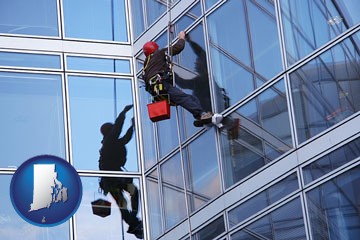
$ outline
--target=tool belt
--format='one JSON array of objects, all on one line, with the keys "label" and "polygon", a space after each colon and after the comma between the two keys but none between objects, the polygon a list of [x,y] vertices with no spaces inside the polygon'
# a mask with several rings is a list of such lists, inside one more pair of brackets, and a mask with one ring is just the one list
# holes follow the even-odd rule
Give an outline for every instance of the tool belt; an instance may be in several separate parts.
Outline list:
[{"label": "tool belt", "polygon": [[172,82],[172,73],[170,72],[165,72],[163,73],[159,73],[150,78],[147,83],[146,89],[153,97],[153,102],[156,102],[164,99],[164,96],[167,95],[167,92],[163,84],[164,81]]}]

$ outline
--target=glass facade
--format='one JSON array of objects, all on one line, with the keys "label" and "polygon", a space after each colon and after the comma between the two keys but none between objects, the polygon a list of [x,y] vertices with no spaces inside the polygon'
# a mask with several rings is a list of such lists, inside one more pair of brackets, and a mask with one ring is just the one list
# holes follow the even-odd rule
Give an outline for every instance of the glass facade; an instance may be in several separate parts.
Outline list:
[{"label": "glass facade", "polygon": [[[150,239],[159,240],[172,239],[191,240],[308,239],[351,240],[360,235],[360,202],[356,187],[360,177],[360,65],[360,2],[356,0],[179,0],[109,0],[95,1],[73,0],[3,0],[0,4],[0,144],[2,152],[0,163],[0,184],[5,190],[0,196],[0,240],[28,239]],[[20,165],[29,158],[44,154],[51,154],[65,159],[79,172],[83,187],[83,196],[79,209],[70,220],[57,226],[44,228],[33,226],[20,218],[12,206],[8,191],[12,176]],[[144,60],[142,44],[154,39],[162,49],[175,40],[181,30],[187,31],[184,51],[174,57],[174,84],[185,92],[198,97],[203,108],[208,111],[222,113],[225,117],[222,128],[211,126],[194,128],[192,114],[178,106],[171,106],[171,119],[154,123],[148,118],[147,105],[151,100],[141,77]],[[105,123],[117,123],[121,112],[129,105],[134,105],[126,114],[118,139],[123,142],[122,168],[103,170],[99,150],[104,142],[100,127]],[[109,202],[110,215],[102,217],[94,213],[92,203],[100,198]],[[129,215],[142,221],[143,236],[134,233]],[[171,34],[167,32],[169,19],[172,23]]]}]

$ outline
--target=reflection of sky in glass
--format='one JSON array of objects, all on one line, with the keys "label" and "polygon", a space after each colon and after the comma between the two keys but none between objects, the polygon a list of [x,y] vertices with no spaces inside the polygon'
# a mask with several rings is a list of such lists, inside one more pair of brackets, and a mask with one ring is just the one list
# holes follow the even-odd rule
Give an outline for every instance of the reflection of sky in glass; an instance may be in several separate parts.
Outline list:
[{"label": "reflection of sky in glass", "polygon": [[[102,136],[100,132],[100,126],[106,122],[113,122],[119,113],[125,106],[132,103],[131,80],[107,78],[87,77],[69,76],[70,109],[73,162],[77,169],[83,169],[98,170],[99,149],[101,148],[101,144]],[[137,171],[137,157],[134,133],[132,140],[127,145],[128,154],[125,168],[131,171]],[[127,114],[120,138],[130,126],[132,115],[132,109]],[[115,106],[117,110],[115,113]]]},{"label": "reflection of sky in glass", "polygon": [[93,71],[99,72],[120,73],[124,73],[129,74],[130,72],[130,61],[128,60],[112,59],[98,58],[82,57],[78,57],[68,56],[67,59],[67,66],[69,70]]},{"label": "reflection of sky in glass", "polygon": [[0,145],[2,148],[2,156],[1,167],[18,166],[26,160],[37,155],[50,154],[61,157],[65,157],[63,112],[61,82],[61,77],[57,75],[37,74],[11,73],[3,72],[0,75],[0,112],[7,113],[2,115],[0,123]]},{"label": "reflection of sky in glass", "polygon": [[[129,240],[133,240],[137,239],[134,235],[128,234],[126,232],[128,228],[127,224],[121,222],[121,216],[120,212],[116,203],[109,193],[107,196],[105,196],[98,192],[99,185],[97,177],[82,177],[81,179],[83,186],[83,192],[82,201],[75,215],[76,219],[76,231],[78,240],[96,240],[100,239],[115,240],[122,239],[122,225],[123,223],[125,238],[123,239]],[[100,198],[111,202],[111,215],[104,218],[97,216],[92,213],[91,202]],[[135,185],[138,186],[138,181],[134,180]],[[140,213],[138,216],[141,217]]]},{"label": "reflection of sky in glass", "polygon": [[0,33],[15,34],[35,35],[46,36],[58,36],[57,2],[56,0],[49,0],[45,1],[39,0],[28,0],[24,1],[4,0],[0,0]]},{"label": "reflection of sky in glass", "polygon": [[360,9],[360,5],[358,0],[347,0],[325,1],[309,0],[301,2],[288,0],[285,0],[280,3],[282,14],[282,19],[284,28],[284,32],[289,65],[304,57],[330,40],[334,38],[359,22],[360,18],[358,13]]},{"label": "reflection of sky in glass", "polygon": [[95,1],[97,0],[63,0],[65,28],[65,33],[66,37],[73,38],[92,39],[99,40],[118,41],[125,42],[128,40],[127,35],[125,8],[125,1],[123,0]]},{"label": "reflection of sky in glass", "polygon": [[26,67],[46,68],[59,69],[61,68],[60,57],[59,55],[39,54],[20,53],[10,52],[0,52],[0,65],[5,66]]},{"label": "reflection of sky in glass", "polygon": [[188,171],[188,176],[192,176],[188,180],[188,184],[193,192],[202,196],[211,198],[215,196],[220,193],[220,189],[219,168],[216,155],[214,136],[214,131],[212,128],[208,131],[198,139],[191,143],[189,147],[187,148],[188,152],[187,166],[189,166]]}]

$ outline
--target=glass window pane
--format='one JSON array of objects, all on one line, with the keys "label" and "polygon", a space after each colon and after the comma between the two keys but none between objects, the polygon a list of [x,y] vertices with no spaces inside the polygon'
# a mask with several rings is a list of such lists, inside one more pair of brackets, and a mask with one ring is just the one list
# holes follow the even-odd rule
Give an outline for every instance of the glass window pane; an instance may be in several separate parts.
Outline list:
[{"label": "glass window pane", "polygon": [[215,141],[214,130],[210,129],[204,134],[198,138],[182,151],[183,153],[183,158],[185,162],[185,171],[187,182],[187,190],[188,198],[190,202],[189,207],[191,212],[196,210],[215,197],[220,194],[221,190],[219,171]]},{"label": "glass window pane", "polygon": [[308,165],[303,168],[304,175],[304,179],[305,185],[336,169],[360,156],[360,138],[358,138],[335,150],[323,157]]},{"label": "glass window pane", "polygon": [[167,8],[167,1],[149,0],[145,0],[146,4],[146,10],[148,26],[152,25],[162,14],[166,12]]},{"label": "glass window pane", "polygon": [[239,61],[248,66],[251,66],[250,51],[250,47],[248,37],[245,14],[244,10],[243,1],[231,0],[225,3],[216,11],[211,14],[207,19],[208,25],[209,36],[210,46],[215,49]]},{"label": "glass window pane", "polygon": [[151,222],[151,226],[150,231],[151,239],[154,239],[159,236],[162,232],[163,231],[162,226],[162,210],[160,206],[160,199],[158,181],[157,175],[156,178],[151,177],[147,178],[147,192],[148,208],[149,222]]},{"label": "glass window pane", "polygon": [[266,193],[266,191],[264,191],[252,197],[248,200],[237,207],[229,211],[229,222],[230,228],[235,226],[260,211],[264,209],[269,205],[268,200]]},{"label": "glass window pane", "polygon": [[296,174],[293,174],[270,187],[258,194],[252,197],[237,207],[229,211],[229,221],[230,227],[232,227],[261,211],[270,205],[274,203],[282,198],[286,197],[286,196],[299,188]]},{"label": "glass window pane", "polygon": [[[270,79],[279,73],[282,69],[282,65],[280,51],[280,45],[278,36],[277,25],[275,15],[275,9],[273,4],[271,11],[264,11],[262,6],[257,6],[250,1],[247,1],[248,10],[250,27],[251,39],[251,44],[253,52],[253,58],[255,71],[266,79]],[[267,3],[271,3],[268,0]]]},{"label": "glass window pane", "polygon": [[31,35],[46,36],[58,36],[59,32],[58,27],[57,0],[25,0],[27,1],[19,0],[0,0],[0,33],[11,34]]},{"label": "glass window pane", "polygon": [[61,67],[60,57],[59,55],[37,54],[23,53],[7,52],[0,52],[0,65],[3,66],[22,67],[37,68],[41,68],[60,69]]},{"label": "glass window pane", "polygon": [[214,81],[214,87],[217,91],[216,92],[216,100],[217,112],[221,112],[237,102],[244,97],[254,90],[254,84],[253,75],[235,61],[218,49],[213,48],[211,49],[212,69]]},{"label": "glass window pane", "polygon": [[306,237],[304,221],[302,211],[301,203],[299,197],[262,218],[249,225],[237,232],[231,235],[231,240],[245,240],[272,239],[276,240],[285,239],[307,239]]},{"label": "glass window pane", "polygon": [[215,3],[219,1],[220,0],[204,0],[206,9],[207,10],[212,7]]},{"label": "glass window pane", "polygon": [[171,114],[170,112],[171,119],[160,121],[156,123],[158,134],[159,156],[160,159],[167,155],[171,151],[175,149],[179,144],[179,139],[177,127],[178,127],[176,117],[176,107],[170,107]]},{"label": "glass window pane", "polygon": [[167,230],[182,220],[187,216],[187,213],[185,200],[184,183],[180,156],[181,155],[177,154],[164,163],[161,167],[162,181],[163,179],[162,185],[164,202],[165,222],[165,226]]},{"label": "glass window pane", "polygon": [[98,58],[82,57],[78,57],[68,56],[66,60],[67,60],[67,66],[69,70],[75,70],[86,71],[99,72],[122,73],[131,73],[130,68],[130,61],[128,60],[112,59]]},{"label": "glass window pane", "polygon": [[295,115],[298,140],[300,143],[309,139],[341,121],[360,110],[360,85],[359,60],[360,56],[358,50],[360,43],[359,39],[360,34],[356,33],[355,35],[345,40],[313,60],[294,72],[290,74],[290,78]]},{"label": "glass window pane", "polygon": [[[139,195],[136,196],[136,192],[139,188],[138,180],[134,178],[133,183],[123,185],[122,182],[126,178],[111,178],[110,191],[105,197],[104,192],[99,192],[99,179],[96,177],[81,177],[83,189],[83,194],[81,203],[75,215],[76,225],[77,240],[91,240],[104,239],[104,234],[106,234],[106,240],[115,240],[123,238],[126,239],[136,239],[135,235],[126,232],[129,228],[129,223],[132,218],[139,220],[141,219],[141,213],[140,208],[136,211],[136,206],[141,206],[140,202]],[[111,203],[110,207],[104,206],[101,209],[94,207],[99,199],[107,201]],[[119,207],[115,199],[119,199],[119,202],[124,201],[124,205],[119,205],[122,207],[119,212]],[[103,217],[95,214],[104,214],[109,211],[110,215]],[[128,198],[122,199],[123,194],[128,194]],[[131,212],[133,215],[129,217],[129,210],[135,210]],[[131,209],[131,204],[135,208]],[[120,192],[123,188],[124,192]],[[110,179],[105,177],[103,179]]]},{"label": "glass window pane", "polygon": [[322,1],[312,0],[299,1],[285,0],[280,2],[285,38],[288,63],[290,66],[327,42],[358,23],[359,23],[360,19],[358,12],[360,11],[360,2],[356,0],[326,0]]},{"label": "glass window pane", "polygon": [[97,1],[79,0],[63,0],[65,31],[65,36],[69,38],[75,38],[88,39],[126,42],[128,41],[126,22],[125,5],[125,0],[119,0]]},{"label": "glass window pane", "polygon": [[[35,240],[33,239],[42,240],[49,240],[58,239],[69,240],[70,238],[69,230],[70,232],[69,221],[63,223],[59,225],[51,227],[39,227],[28,223],[21,218],[15,210],[12,204],[9,193],[8,191],[2,191],[0,194],[0,215],[1,219],[0,223],[1,227],[0,234],[0,239],[13,240]],[[12,175],[0,175],[0,188],[5,190],[10,188],[11,179]]]},{"label": "glass window pane", "polygon": [[222,153],[224,160],[225,181],[226,186],[230,186],[240,180],[252,173],[281,155],[291,149],[292,145],[289,116],[286,96],[284,82],[280,81],[272,87],[262,93],[254,99],[238,109],[225,119],[225,124],[227,127],[221,130],[221,139]]},{"label": "glass window pane", "polygon": [[44,154],[49,154],[65,158],[65,145],[62,88],[60,75],[40,74],[20,73],[0,72],[0,112],[2,113],[0,129],[0,144],[2,147],[2,158],[0,167],[18,166],[23,162],[32,157]]},{"label": "glass window pane", "polygon": [[200,231],[193,235],[193,238],[197,240],[210,240],[214,239],[225,231],[225,228],[224,217],[222,216],[217,219],[213,221],[209,224],[201,229]]},{"label": "glass window pane", "polygon": [[274,185],[268,188],[269,203],[272,204],[291,193],[298,189],[299,189],[298,179],[296,173],[294,173]]},{"label": "glass window pane", "polygon": [[313,190],[307,193],[307,206],[309,210],[309,216],[311,224],[311,232],[313,239],[356,239],[360,234],[360,218],[359,213],[360,201],[358,192],[358,188],[360,181],[360,168],[356,167],[325,183]]},{"label": "glass window pane", "polygon": [[202,15],[201,5],[202,4],[198,3],[195,5],[182,16],[175,24],[175,30],[174,34],[177,36],[179,33],[181,31],[188,28],[188,27]]},{"label": "glass window pane", "polygon": [[[99,170],[98,162],[99,158],[99,151],[103,137],[100,131],[100,127],[107,122],[114,122],[118,115],[126,105],[132,104],[132,93],[130,80],[123,79],[103,78],[91,77],[69,76],[68,79],[69,85],[70,107],[72,145],[72,155],[74,163],[77,169]],[[133,133],[130,141],[125,146],[127,150],[125,168],[130,171],[137,171],[138,167],[135,133]],[[133,109],[127,112],[124,124],[121,132],[119,138],[124,137],[128,129],[131,128],[131,120],[133,116]]]},{"label": "glass window pane", "polygon": [[197,97],[200,101],[201,106],[203,107],[204,111],[212,111],[210,94],[209,85],[209,80],[207,68],[207,64],[203,31],[203,27],[201,23],[193,30],[187,34],[185,46],[184,50],[181,53],[181,60],[180,62],[181,68],[175,70],[175,81],[178,87],[182,88],[186,93],[191,94]]},{"label": "glass window pane", "polygon": [[254,80],[258,78],[265,82],[273,77],[282,71],[282,63],[274,5],[270,2],[256,1],[236,1],[232,0],[226,2],[218,9],[208,17],[208,25],[213,78],[222,93],[217,94],[217,111],[221,111],[225,109],[230,105],[234,104],[254,90],[255,86]]},{"label": "glass window pane", "polygon": [[145,169],[149,169],[151,167],[157,162],[156,155],[156,145],[154,131],[154,125],[149,118],[147,107],[147,104],[150,103],[150,97],[148,92],[146,92],[145,87],[142,81],[138,81],[139,86],[144,86],[139,88],[140,114],[140,119],[143,119],[140,123],[142,127],[142,134],[144,155],[144,159]]},{"label": "glass window pane", "polygon": [[142,0],[132,0],[131,3],[132,22],[133,22],[132,26],[135,37],[135,39],[140,36],[140,35],[145,29],[145,21],[143,11],[143,4]]}]

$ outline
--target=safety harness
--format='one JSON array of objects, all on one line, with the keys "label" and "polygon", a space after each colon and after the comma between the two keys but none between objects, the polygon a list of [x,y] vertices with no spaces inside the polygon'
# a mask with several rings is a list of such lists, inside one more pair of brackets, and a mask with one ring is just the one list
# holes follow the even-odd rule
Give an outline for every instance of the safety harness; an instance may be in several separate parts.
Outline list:
[{"label": "safety harness", "polygon": [[[163,84],[164,81],[169,81],[167,82],[171,83],[173,78],[172,68],[171,70],[172,65],[169,57],[166,53],[165,57],[166,63],[168,67],[167,70],[163,71],[163,72],[156,74],[146,81],[146,91],[147,91],[151,94],[153,98],[153,102],[156,102],[161,100],[168,99],[168,95],[166,90]],[[145,71],[151,58],[153,54],[149,54],[147,61],[143,69],[143,75],[145,75]]]}]

